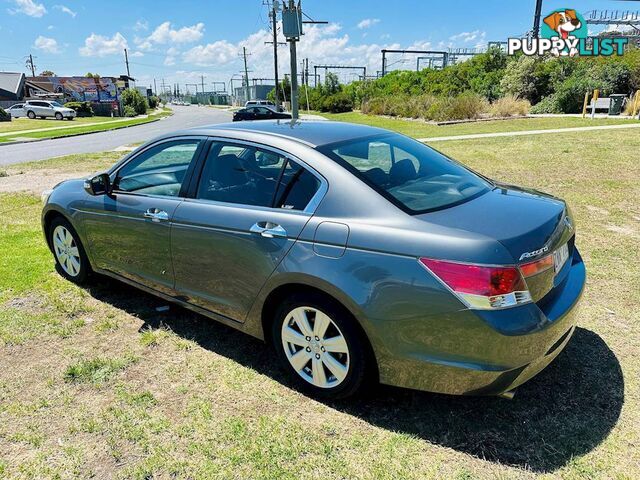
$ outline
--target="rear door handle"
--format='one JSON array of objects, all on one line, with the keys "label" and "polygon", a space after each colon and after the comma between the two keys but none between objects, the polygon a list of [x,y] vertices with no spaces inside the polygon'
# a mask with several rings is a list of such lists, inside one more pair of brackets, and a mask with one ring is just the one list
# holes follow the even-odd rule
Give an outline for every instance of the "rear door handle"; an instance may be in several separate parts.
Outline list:
[{"label": "rear door handle", "polygon": [[162,210],[155,208],[151,208],[144,212],[143,216],[150,219],[154,222],[168,221],[169,217],[168,213]]},{"label": "rear door handle", "polygon": [[257,222],[250,228],[250,232],[257,233],[266,238],[287,238],[287,233],[285,229],[280,225],[269,222]]}]

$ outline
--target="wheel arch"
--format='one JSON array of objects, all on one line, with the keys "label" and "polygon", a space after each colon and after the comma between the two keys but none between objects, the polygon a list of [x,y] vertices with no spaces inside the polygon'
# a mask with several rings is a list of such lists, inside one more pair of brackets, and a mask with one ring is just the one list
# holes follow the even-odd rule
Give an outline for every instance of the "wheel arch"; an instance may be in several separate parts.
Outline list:
[{"label": "wheel arch", "polygon": [[337,289],[329,285],[321,287],[317,285],[312,285],[298,279],[295,281],[281,284],[270,290],[261,305],[259,316],[259,320],[264,340],[268,343],[272,343],[271,332],[271,328],[278,305],[285,299],[294,295],[314,294],[324,298],[344,311],[351,319],[362,338],[369,357],[374,365],[376,378],[378,377],[378,365],[377,356],[370,337],[362,323],[359,317],[360,314],[356,304],[351,301],[343,292],[336,291]]},{"label": "wheel arch", "polygon": [[43,216],[42,222],[43,230],[47,244],[50,250],[53,251],[53,248],[51,243],[51,239],[49,234],[51,225],[55,218],[61,218],[67,221],[73,226],[73,224],[68,217],[58,210],[54,209],[49,209]]}]

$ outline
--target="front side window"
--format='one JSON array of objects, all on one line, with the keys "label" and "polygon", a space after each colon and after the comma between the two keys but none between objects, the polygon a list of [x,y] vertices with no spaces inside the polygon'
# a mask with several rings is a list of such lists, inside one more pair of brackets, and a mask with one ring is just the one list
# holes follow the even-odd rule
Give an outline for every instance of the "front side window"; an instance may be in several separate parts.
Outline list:
[{"label": "front side window", "polygon": [[178,196],[185,178],[188,169],[197,151],[200,141],[195,139],[179,140],[162,143],[143,152],[128,163],[119,171],[113,188],[120,191],[147,195]]},{"label": "front side window", "polygon": [[291,210],[303,210],[321,185],[315,176],[285,156],[278,153],[249,146],[221,143],[214,143],[211,148],[201,175],[196,197],[199,199],[254,206],[281,208]]},{"label": "front side window", "polygon": [[418,214],[455,205],[476,197],[488,191],[492,187],[489,182],[456,162],[421,143],[398,134],[384,134],[378,136],[362,139],[351,140],[319,147],[318,150],[344,167],[399,207],[411,214]]}]

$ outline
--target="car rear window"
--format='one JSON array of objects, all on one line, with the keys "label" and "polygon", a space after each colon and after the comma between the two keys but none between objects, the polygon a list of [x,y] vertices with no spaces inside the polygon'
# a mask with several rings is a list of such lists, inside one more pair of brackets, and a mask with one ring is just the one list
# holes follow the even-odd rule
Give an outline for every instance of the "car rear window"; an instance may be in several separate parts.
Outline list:
[{"label": "car rear window", "polygon": [[459,204],[483,194],[492,188],[491,183],[450,158],[419,142],[398,134],[384,134],[372,137],[356,139],[318,147],[319,151],[334,160],[373,188],[393,203],[410,214],[419,214],[448,207]]}]

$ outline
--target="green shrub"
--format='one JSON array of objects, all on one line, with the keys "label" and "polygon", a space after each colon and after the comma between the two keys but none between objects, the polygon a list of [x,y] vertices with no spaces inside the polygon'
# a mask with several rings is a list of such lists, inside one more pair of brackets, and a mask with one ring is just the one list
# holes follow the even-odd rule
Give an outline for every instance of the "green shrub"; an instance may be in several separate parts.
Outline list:
[{"label": "green shrub", "polygon": [[4,109],[0,108],[0,122],[4,122],[11,121],[11,115],[7,112]]},{"label": "green shrub", "polygon": [[523,116],[528,114],[531,107],[530,101],[521,99],[513,95],[508,95],[499,99],[492,103],[489,112],[491,116],[498,117]]},{"label": "green shrub", "polygon": [[92,107],[90,102],[68,102],[64,104],[65,107],[73,109],[79,116],[93,116],[94,114]]},{"label": "green shrub", "polygon": [[339,92],[328,96],[322,101],[321,111],[325,112],[338,113],[348,112],[353,110],[353,102],[349,95],[344,92]]},{"label": "green shrub", "polygon": [[125,117],[133,117],[137,116],[137,113],[135,109],[131,106],[128,105],[124,107],[123,112],[123,113]]},{"label": "green shrub", "polygon": [[543,98],[540,102],[530,108],[530,113],[535,114],[558,114],[563,113],[557,100],[557,97],[553,94]]},{"label": "green shrub", "polygon": [[153,109],[157,108],[160,102],[160,99],[156,96],[152,96],[148,98],[149,108]]},{"label": "green shrub", "polygon": [[121,97],[122,102],[125,107],[125,116],[130,116],[126,114],[126,106],[132,107],[135,112],[139,115],[145,114],[149,108],[147,101],[138,90],[132,89],[128,89],[123,91]]}]

